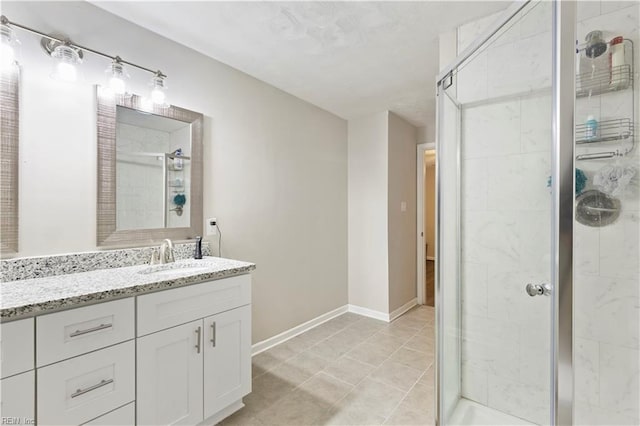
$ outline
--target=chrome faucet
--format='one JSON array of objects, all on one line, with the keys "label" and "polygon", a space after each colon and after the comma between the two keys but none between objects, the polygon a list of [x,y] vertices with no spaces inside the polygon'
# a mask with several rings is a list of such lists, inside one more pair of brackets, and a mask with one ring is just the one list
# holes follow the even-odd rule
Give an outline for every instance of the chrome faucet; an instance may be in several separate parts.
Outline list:
[{"label": "chrome faucet", "polygon": [[173,244],[170,239],[166,239],[160,244],[160,249],[159,258],[160,264],[163,264],[175,262],[173,251]]}]

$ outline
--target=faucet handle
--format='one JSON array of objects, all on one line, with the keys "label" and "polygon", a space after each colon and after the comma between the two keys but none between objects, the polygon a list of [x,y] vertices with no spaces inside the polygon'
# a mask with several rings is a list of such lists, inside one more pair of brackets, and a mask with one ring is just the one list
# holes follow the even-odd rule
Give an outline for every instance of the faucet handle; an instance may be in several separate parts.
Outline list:
[{"label": "faucet handle", "polygon": [[158,252],[155,249],[151,251],[150,265],[155,265],[160,263],[160,256]]},{"label": "faucet handle", "polygon": [[175,260],[173,250],[173,243],[170,239],[166,239],[162,242],[161,247],[161,253],[162,261],[170,263],[175,262]]}]

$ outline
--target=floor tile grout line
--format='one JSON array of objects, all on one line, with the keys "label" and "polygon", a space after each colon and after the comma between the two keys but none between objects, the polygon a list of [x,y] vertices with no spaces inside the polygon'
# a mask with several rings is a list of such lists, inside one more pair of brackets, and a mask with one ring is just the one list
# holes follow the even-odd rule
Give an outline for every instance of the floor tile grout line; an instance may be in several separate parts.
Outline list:
[{"label": "floor tile grout line", "polygon": [[[283,364],[287,362],[312,348],[317,345],[334,336],[354,324],[360,321],[366,317],[362,317],[325,338],[319,340],[309,347],[299,352],[284,360],[282,360],[276,365],[264,371],[251,379],[254,380],[268,372],[273,370],[279,367]],[[276,345],[270,348],[262,353],[266,353],[271,350],[275,348],[288,342],[296,337],[301,336],[310,331],[326,324],[332,320],[325,321],[327,322],[319,324],[312,328],[291,338]],[[339,316],[335,318],[339,318]]]},{"label": "floor tile grout line", "polygon": [[390,413],[385,419],[383,423],[384,425],[389,420],[404,401],[405,401],[409,394],[415,387],[426,373],[428,369],[428,367],[418,378],[407,392]]},{"label": "floor tile grout line", "polygon": [[[417,317],[416,319],[424,324],[421,328],[417,329],[400,325],[400,327],[414,332],[404,339],[404,343],[398,346],[377,366],[352,357],[347,354],[356,347],[373,339],[376,335],[381,334],[392,337],[399,337],[384,332],[384,326],[379,328],[366,338],[346,352],[334,359],[328,359],[320,355],[315,355],[312,350],[316,346],[359,323],[367,318],[358,314],[358,318],[302,350],[281,361],[276,365],[252,378],[252,381],[288,363],[293,359],[305,353],[328,362],[325,366],[272,402],[266,407],[254,414],[253,417],[257,419],[257,415],[278,403],[308,382],[322,373],[348,386],[349,390],[337,401],[328,405],[325,413],[334,409],[351,394],[353,394],[356,388],[364,381],[368,379],[376,383],[391,387],[402,393],[400,401],[387,416],[380,416],[384,423],[392,416],[408,395],[417,385],[431,367],[433,362],[426,367],[407,391],[377,379],[371,377],[383,364],[391,360],[395,354],[403,348],[428,356],[428,353],[406,346],[410,341],[428,327],[433,327],[432,318]],[[372,370],[355,384],[348,383],[326,371],[328,366],[344,358],[372,367]],[[413,366],[397,361],[393,361],[410,368],[417,369]],[[304,332],[299,335],[294,337],[303,336]],[[324,323],[317,326],[322,326]]]},{"label": "floor tile grout line", "polygon": [[[356,389],[358,385],[368,378],[373,381],[377,383],[382,384],[386,386],[390,386],[399,391],[404,392],[403,398],[399,401],[403,401],[406,397],[409,391],[405,391],[396,387],[396,386],[385,383],[375,379],[371,377],[372,373],[378,370],[378,368],[386,362],[390,360],[394,354],[404,347],[406,343],[399,347],[394,351],[378,366],[372,371],[365,376],[346,394],[332,406],[332,408],[338,405],[342,401],[351,393]],[[407,342],[411,340],[420,330],[417,330],[407,341]],[[416,382],[426,373],[426,369],[415,382]],[[386,421],[388,416],[380,416],[384,418],[383,425]],[[397,406],[390,412],[389,416],[394,412]],[[375,336],[375,334],[370,337],[371,338]],[[411,390],[415,384],[411,386]]]},{"label": "floor tile grout line", "polygon": [[[363,317],[351,323],[325,338],[320,340],[316,343],[310,347],[280,362],[275,366],[265,371],[259,375],[252,379],[252,381],[268,372],[272,371],[281,366],[285,364],[292,359],[301,354],[308,351],[315,346],[320,343],[324,341],[329,339],[354,324],[362,320],[365,317]],[[288,395],[298,388],[301,385],[297,385],[280,397],[276,399],[263,409],[258,412],[264,411],[270,407],[278,403],[282,400]],[[335,362],[322,357],[323,356],[313,355],[320,358],[329,363]],[[324,369],[315,373],[309,378],[305,382],[309,380],[319,373],[320,371],[324,371]],[[286,341],[281,343],[282,344],[286,343]],[[333,378],[335,376],[329,375]],[[278,346],[277,344],[274,348]],[[317,325],[321,326],[322,324]],[[301,335],[305,333],[301,333]]]}]

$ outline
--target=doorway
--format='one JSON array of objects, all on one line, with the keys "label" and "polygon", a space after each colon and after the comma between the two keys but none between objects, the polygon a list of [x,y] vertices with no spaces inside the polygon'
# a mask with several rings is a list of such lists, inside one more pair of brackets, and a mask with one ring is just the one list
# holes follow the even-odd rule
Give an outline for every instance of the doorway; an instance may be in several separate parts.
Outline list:
[{"label": "doorway", "polygon": [[436,179],[436,162],[435,143],[424,143],[417,146],[417,284],[418,303],[429,306],[435,306],[435,265],[436,205]]}]

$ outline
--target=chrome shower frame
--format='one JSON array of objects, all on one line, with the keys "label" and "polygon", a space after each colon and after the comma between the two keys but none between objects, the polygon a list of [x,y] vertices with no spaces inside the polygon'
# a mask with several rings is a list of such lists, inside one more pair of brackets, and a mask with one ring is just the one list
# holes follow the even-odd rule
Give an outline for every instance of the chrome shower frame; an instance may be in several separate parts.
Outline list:
[{"label": "chrome shower frame", "polygon": [[[554,183],[552,187],[551,272],[552,282],[551,337],[550,418],[550,425],[572,425],[574,417],[573,301],[573,227],[575,191],[575,147],[574,140],[575,76],[576,2],[553,0],[552,20],[553,59],[552,64],[552,179]],[[442,210],[442,148],[445,141],[441,140],[443,120],[442,110],[446,89],[453,83],[449,79],[458,67],[466,61],[499,31],[528,4],[531,0],[518,0],[511,5],[493,25],[439,74],[436,81],[437,91],[436,140],[436,247],[435,285],[436,289],[436,328],[437,332],[435,373],[436,389],[435,425],[443,425],[444,409],[441,398],[443,377],[443,331],[444,305],[442,284],[442,255],[443,239],[440,223],[445,216]],[[460,176],[459,143],[458,139],[457,177]],[[460,252],[459,214],[457,214],[458,225],[457,246]],[[458,130],[461,125],[458,117]]]}]

